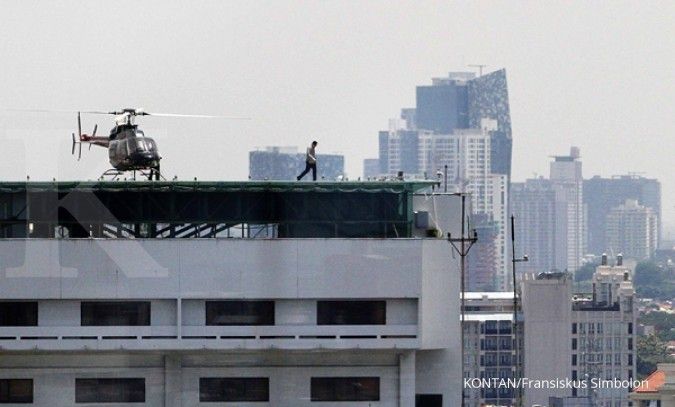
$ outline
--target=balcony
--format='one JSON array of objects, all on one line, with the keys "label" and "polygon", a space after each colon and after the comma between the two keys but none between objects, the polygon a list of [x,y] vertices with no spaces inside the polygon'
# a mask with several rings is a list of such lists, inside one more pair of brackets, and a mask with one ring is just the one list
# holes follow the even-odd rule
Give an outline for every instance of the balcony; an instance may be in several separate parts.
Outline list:
[{"label": "balcony", "polygon": [[305,349],[415,349],[420,347],[417,325],[340,326],[296,325],[281,325],[277,326],[184,326],[179,329],[175,326],[117,326],[5,327],[0,327],[0,351],[47,350],[69,351],[82,350],[198,350],[202,349],[217,350]]}]

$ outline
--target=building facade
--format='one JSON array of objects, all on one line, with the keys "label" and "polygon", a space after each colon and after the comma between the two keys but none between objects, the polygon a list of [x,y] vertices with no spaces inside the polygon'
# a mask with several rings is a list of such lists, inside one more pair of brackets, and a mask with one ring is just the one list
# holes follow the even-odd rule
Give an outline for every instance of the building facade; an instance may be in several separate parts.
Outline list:
[{"label": "building facade", "polygon": [[[522,365],[516,361],[522,358],[522,320],[518,325],[518,336],[514,332],[513,292],[467,292],[465,305],[464,340],[465,344],[464,375],[466,379],[480,378],[490,380],[510,379],[519,377],[518,373]],[[478,407],[487,405],[502,406],[516,406],[519,395],[518,390],[513,388],[478,388],[471,386],[464,386],[465,407]]]},{"label": "building facade", "polygon": [[606,232],[606,220],[610,209],[621,205],[628,199],[637,200],[638,204],[650,208],[656,216],[658,221],[657,234],[657,241],[661,242],[661,185],[657,179],[652,179],[633,174],[616,176],[609,178],[603,178],[598,175],[583,181],[583,202],[587,209],[588,217],[587,239],[589,252],[599,256],[603,253],[608,251]]},{"label": "building facade", "polygon": [[608,265],[606,255],[593,276],[593,293],[589,296],[578,294],[572,295],[572,273],[542,273],[535,277],[526,274],[522,286],[522,302],[524,325],[524,377],[546,380],[571,379],[572,385],[553,388],[528,388],[524,390],[525,405],[546,404],[551,396],[572,404],[575,398],[590,401],[590,405],[606,407],[629,407],[628,393],[636,377],[636,326],[637,308],[630,270],[623,266],[620,257],[614,266]]},{"label": "building facade", "polygon": [[[414,229],[413,212],[428,211],[433,222],[429,227],[459,234],[460,197],[449,195],[413,195],[428,184],[397,183],[182,183],[170,182],[104,183],[24,183],[1,186],[2,224],[12,228],[0,241],[0,402],[54,407],[106,403],[181,407],[214,405],[277,406],[347,405],[449,407],[460,405],[461,376],[458,261],[449,261],[450,246],[445,239],[427,238],[427,230]],[[69,238],[59,238],[58,228],[70,229]]]},{"label": "building facade", "polygon": [[493,159],[489,172],[506,175],[510,180],[512,138],[506,71],[502,69],[479,77],[472,73],[464,72],[452,72],[445,78],[433,78],[431,86],[418,86],[416,96],[415,122],[416,128],[429,130],[438,134],[449,134],[458,129],[480,129],[482,121],[486,119],[494,120],[497,124],[496,128],[490,130],[491,146]]},{"label": "building facade", "polygon": [[518,266],[518,273],[539,273],[561,268],[563,264],[556,264],[556,195],[549,180],[543,178],[527,179],[524,183],[511,182],[511,212],[515,218],[515,234],[517,238],[516,255],[518,259],[528,254],[529,259]]},{"label": "building facade", "polygon": [[640,260],[650,258],[654,253],[658,246],[657,234],[658,226],[658,218],[651,208],[639,205],[637,200],[627,199],[624,204],[611,208],[606,218],[605,235],[607,242],[607,252],[622,253],[625,257]]}]

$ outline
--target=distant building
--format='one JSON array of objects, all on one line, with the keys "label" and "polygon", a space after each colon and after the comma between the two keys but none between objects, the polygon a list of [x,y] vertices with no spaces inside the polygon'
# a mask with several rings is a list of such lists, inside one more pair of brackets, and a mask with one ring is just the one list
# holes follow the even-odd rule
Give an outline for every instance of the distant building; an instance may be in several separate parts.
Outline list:
[{"label": "distant building", "polygon": [[582,165],[578,147],[571,147],[569,156],[555,156],[554,161],[550,163],[550,180],[556,196],[556,227],[555,231],[556,243],[555,251],[556,263],[561,270],[576,271],[581,265],[581,261],[585,253],[585,239],[586,235],[585,214],[582,197],[583,193]]},{"label": "distant building", "polygon": [[640,260],[651,257],[657,247],[657,215],[649,208],[638,204],[637,200],[627,199],[624,204],[611,208],[606,219],[605,234],[607,241],[605,251],[611,251],[615,253],[622,253],[625,257]]},{"label": "distant building", "polygon": [[391,129],[389,131],[379,131],[379,161],[380,169],[379,173],[383,175],[396,175],[399,171],[403,171],[407,175],[416,175],[420,173],[419,166],[418,151],[419,135],[417,130]]},{"label": "distant building", "polygon": [[[515,349],[516,343],[513,328],[513,292],[466,292],[466,310],[464,327],[465,351],[464,378],[506,379],[517,377],[515,373],[517,366],[515,356]],[[513,388],[473,389],[465,389],[466,406],[481,406],[485,405],[506,406],[516,405],[516,392]],[[522,326],[518,326],[520,337],[518,354],[522,356]]]},{"label": "distant building", "polygon": [[639,204],[651,209],[658,219],[657,236],[657,241],[661,243],[661,185],[657,179],[651,179],[636,175],[622,175],[609,178],[604,178],[597,176],[583,181],[583,201],[587,209],[588,226],[587,233],[588,251],[597,255],[607,251],[606,222],[607,216],[611,208],[621,205],[628,199],[635,199]]},{"label": "distant building", "polygon": [[[263,149],[249,152],[249,178],[253,180],[295,180],[298,174],[302,172],[305,167],[305,152],[300,150],[294,146],[270,146]],[[335,180],[339,176],[344,175],[344,156],[335,154],[317,154],[317,174],[320,179]]]},{"label": "distant building", "polygon": [[498,286],[497,275],[495,271],[496,264],[499,264],[500,250],[499,240],[500,226],[497,222],[491,222],[486,214],[476,214],[471,217],[471,227],[476,230],[478,239],[467,256],[466,285],[467,290],[472,291],[496,291]]},{"label": "distant building", "polygon": [[556,196],[550,180],[542,178],[527,179],[524,183],[511,183],[510,205],[511,211],[515,218],[516,256],[519,258],[527,254],[530,260],[519,264],[517,270],[521,273],[536,273],[550,271],[556,269],[564,269],[564,264],[556,264]]},{"label": "distant building", "polygon": [[406,129],[411,130],[417,130],[417,113],[415,108],[403,108],[400,115],[401,119],[406,122]]},{"label": "distant building", "polygon": [[512,183],[510,209],[515,218],[517,256],[528,255],[529,261],[521,264],[518,269],[524,272],[544,272],[554,270],[574,272],[581,266],[585,253],[585,238],[586,232],[585,211],[582,199],[583,194],[582,169],[578,148],[572,147],[569,156],[555,156],[554,161],[550,163],[550,179],[539,178],[529,179],[524,183]]},{"label": "distant building", "polygon": [[493,159],[491,163],[490,172],[506,175],[510,179],[512,141],[510,115],[506,75],[506,71],[502,69],[476,78],[474,73],[464,72],[452,72],[445,78],[434,78],[430,86],[418,86],[416,93],[415,128],[427,130],[439,134],[449,134],[458,129],[479,129],[483,120],[487,118],[496,121],[497,126],[490,131],[492,155]]},{"label": "distant building", "polygon": [[364,159],[363,164],[364,169],[363,178],[365,179],[372,178],[376,177],[380,175],[380,168],[379,159],[367,158],[369,159]]}]

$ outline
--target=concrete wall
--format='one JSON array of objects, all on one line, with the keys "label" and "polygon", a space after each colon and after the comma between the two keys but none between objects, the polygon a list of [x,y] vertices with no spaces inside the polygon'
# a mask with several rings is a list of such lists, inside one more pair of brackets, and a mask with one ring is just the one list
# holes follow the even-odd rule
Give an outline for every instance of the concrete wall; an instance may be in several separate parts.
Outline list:
[{"label": "concrete wall", "polygon": [[[522,306],[525,323],[524,328],[524,377],[534,380],[563,380],[567,378],[572,379],[570,366],[571,360],[571,279],[553,280],[525,280],[522,285]],[[524,389],[524,405],[531,405],[536,404],[547,405],[550,396],[559,397],[571,396],[570,388],[558,389],[536,389],[532,387]]]},{"label": "concrete wall", "polygon": [[[417,298],[421,296],[424,248],[448,245],[442,240],[399,239],[393,240],[369,239],[314,239],[236,240],[232,239],[166,240],[79,239],[73,240],[0,240],[0,299],[91,299],[234,298]],[[448,259],[424,259],[428,265]]]}]

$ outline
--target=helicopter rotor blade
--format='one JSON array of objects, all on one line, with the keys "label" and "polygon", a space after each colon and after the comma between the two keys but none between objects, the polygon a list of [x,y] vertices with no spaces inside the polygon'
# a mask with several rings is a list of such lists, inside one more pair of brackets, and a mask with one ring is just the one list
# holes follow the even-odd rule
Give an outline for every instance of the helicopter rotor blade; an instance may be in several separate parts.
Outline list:
[{"label": "helicopter rotor blade", "polygon": [[80,140],[82,140],[81,123],[81,116],[79,110],[77,115],[78,121],[78,135]]},{"label": "helicopter rotor blade", "polygon": [[251,118],[247,117],[224,116],[218,115],[212,115],[190,114],[182,114],[162,113],[158,113],[142,112],[137,115],[142,115],[162,117],[172,117],[195,118],[215,118],[235,120],[251,120]]},{"label": "helicopter rotor blade", "polygon": [[80,161],[82,153],[82,143],[79,143],[78,162],[79,161]]},{"label": "helicopter rotor blade", "polygon": [[20,112],[24,112],[47,113],[75,113],[96,114],[100,114],[109,115],[118,114],[117,112],[95,111],[79,111],[69,110],[47,109],[5,109],[5,111]]},{"label": "helicopter rotor blade", "polygon": [[75,151],[76,144],[75,133],[72,133],[72,142],[71,155],[74,155]]}]

